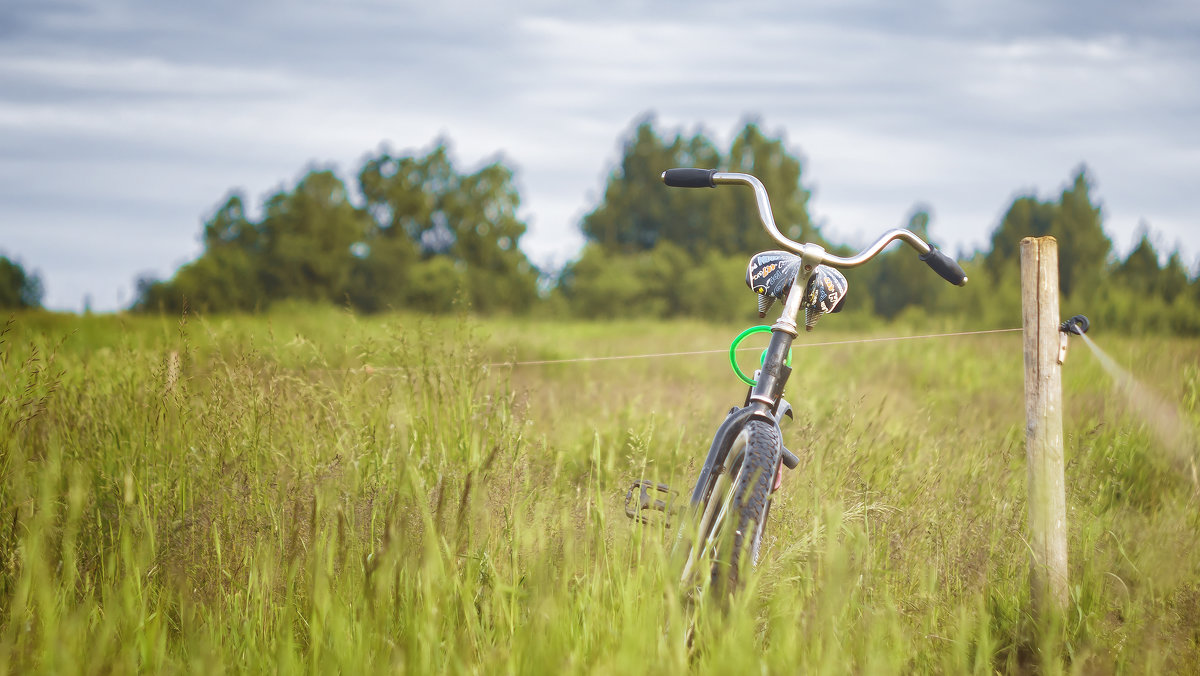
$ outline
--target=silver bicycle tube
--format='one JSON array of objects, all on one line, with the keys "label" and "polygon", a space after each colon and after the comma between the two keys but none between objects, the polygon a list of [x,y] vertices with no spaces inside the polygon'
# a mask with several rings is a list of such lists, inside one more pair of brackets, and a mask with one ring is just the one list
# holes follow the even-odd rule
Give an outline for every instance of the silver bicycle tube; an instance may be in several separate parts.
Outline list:
[{"label": "silver bicycle tube", "polygon": [[712,176],[713,185],[746,185],[752,188],[755,194],[760,220],[765,230],[780,246],[801,256],[806,266],[824,264],[840,268],[852,268],[862,265],[874,257],[893,241],[899,239],[909,244],[922,255],[928,254],[932,248],[917,235],[908,230],[899,228],[888,231],[872,244],[854,256],[843,257],[830,254],[818,245],[796,242],[782,234],[775,223],[767,191],[761,181],[752,175],[734,172],[715,172]]}]

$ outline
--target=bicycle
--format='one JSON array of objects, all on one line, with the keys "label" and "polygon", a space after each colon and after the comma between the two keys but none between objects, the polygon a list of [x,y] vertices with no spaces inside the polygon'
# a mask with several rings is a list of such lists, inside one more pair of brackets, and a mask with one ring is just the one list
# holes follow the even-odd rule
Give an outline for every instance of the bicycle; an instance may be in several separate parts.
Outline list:
[{"label": "bicycle", "polygon": [[[750,386],[742,407],[732,407],[716,432],[688,502],[671,551],[681,583],[690,585],[701,571],[707,570],[709,589],[720,597],[739,588],[745,563],[756,565],[773,495],[782,485],[783,468],[796,469],[800,459],[783,445],[780,424],[784,416],[792,417],[791,405],[782,397],[791,372],[790,349],[799,332],[798,318],[803,308],[805,329],[810,332],[823,314],[840,312],[848,285],[838,268],[853,268],[868,262],[893,241],[901,240],[918,251],[920,259],[947,281],[962,287],[968,279],[956,261],[905,229],[892,229],[854,256],[840,257],[815,244],[796,242],[784,236],[776,226],[765,186],[753,175],[694,168],[676,168],[665,171],[661,178],[669,187],[714,188],[719,185],[747,185],[754,190],[761,224],[772,238],[784,248],[755,254],[748,265],[746,283],[759,297],[759,317],[763,318],[776,300],[784,302],[779,319],[768,328],[772,336],[753,379],[742,373],[733,357],[741,340],[752,332],[768,330],[756,326],[741,333],[730,347],[730,360],[736,374]],[[635,483],[626,496],[626,514],[645,521],[641,513],[648,509],[673,513],[673,499],[652,499],[651,492],[674,495],[667,486],[643,480]],[[636,490],[637,505],[629,507]]]}]

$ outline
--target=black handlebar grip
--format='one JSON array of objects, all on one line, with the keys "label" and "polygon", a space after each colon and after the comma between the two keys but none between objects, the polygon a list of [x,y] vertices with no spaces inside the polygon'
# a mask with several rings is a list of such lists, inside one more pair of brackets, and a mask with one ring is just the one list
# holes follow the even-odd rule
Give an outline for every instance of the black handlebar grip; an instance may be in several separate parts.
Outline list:
[{"label": "black handlebar grip", "polygon": [[920,259],[947,281],[958,286],[964,286],[967,281],[967,277],[958,263],[952,258],[935,248],[931,248],[930,252],[920,256]]},{"label": "black handlebar grip", "polygon": [[713,177],[717,170],[713,169],[685,168],[672,168],[663,172],[662,179],[665,184],[671,187],[698,188],[714,188]]}]

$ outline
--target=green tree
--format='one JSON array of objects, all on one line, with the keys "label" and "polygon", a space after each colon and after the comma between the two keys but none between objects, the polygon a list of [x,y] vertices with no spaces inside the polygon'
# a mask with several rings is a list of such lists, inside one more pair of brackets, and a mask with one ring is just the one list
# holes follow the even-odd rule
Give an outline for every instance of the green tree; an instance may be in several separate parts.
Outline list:
[{"label": "green tree", "polygon": [[[422,229],[421,224],[429,220],[433,201],[426,187],[430,164],[440,159],[435,151],[424,158],[409,157],[395,157],[385,152],[377,156],[367,158],[358,175],[359,186],[365,199],[365,207],[372,219],[372,224],[359,250],[363,254],[353,270],[350,295],[354,306],[370,311],[415,305],[412,285],[420,283],[426,277],[415,274],[414,266],[419,262],[421,254],[418,243]],[[418,307],[426,309],[423,302]]]},{"label": "green tree", "polygon": [[4,256],[0,256],[0,309],[21,309],[41,307],[43,289],[40,276],[35,273],[27,273],[20,263]]},{"label": "green tree", "polygon": [[991,246],[985,260],[989,270],[993,275],[1000,276],[1008,269],[1018,269],[1020,261],[1020,240],[1026,237],[1040,237],[1052,234],[1057,205],[1051,202],[1042,202],[1032,195],[1015,198],[991,237]]},{"label": "green tree", "polygon": [[1157,290],[1167,302],[1173,302],[1184,294],[1189,284],[1188,272],[1182,261],[1182,256],[1177,248],[1171,253],[1165,266],[1160,273]]},{"label": "green tree", "polygon": [[241,195],[231,194],[204,225],[201,236],[206,249],[200,258],[181,267],[170,281],[161,281],[145,278],[139,280],[135,309],[177,312],[186,304],[195,309],[217,312],[262,310],[275,301],[291,298],[321,302],[343,302],[349,291],[354,263],[353,246],[365,237],[368,220],[366,213],[349,202],[343,182],[329,170],[312,170],[301,179],[293,191],[280,191],[268,199],[261,222],[253,223],[246,217]]},{"label": "green tree", "polygon": [[1129,289],[1139,294],[1144,295],[1159,292],[1161,270],[1159,263],[1159,256],[1150,239],[1148,231],[1144,229],[1138,243],[1124,260],[1117,265],[1114,274],[1114,278]]},{"label": "green tree", "polygon": [[136,281],[137,293],[134,310],[179,313],[186,304],[195,309],[217,311],[250,311],[265,308],[268,302],[264,295],[260,275],[262,252],[262,237],[260,231],[245,216],[242,195],[232,193],[204,225],[201,236],[206,250],[200,258],[182,266],[168,282],[145,276]]},{"label": "green tree", "polygon": [[1182,257],[1177,248],[1170,254],[1165,265],[1159,265],[1160,255],[1152,243],[1149,226],[1142,224],[1138,243],[1124,260],[1116,265],[1113,277],[1123,285],[1144,296],[1149,295],[1159,296],[1169,304],[1186,292],[1189,284],[1188,272],[1182,261]]},{"label": "green tree", "polygon": [[180,268],[171,280],[139,279],[137,309],[178,311],[186,300],[193,308],[220,311],[265,309],[270,303],[285,299],[351,304],[367,312],[402,307],[442,312],[463,295],[476,311],[525,310],[537,300],[537,271],[518,248],[526,227],[517,214],[520,205],[511,170],[496,161],[467,176],[455,171],[444,142],[425,155],[395,157],[386,152],[366,159],[357,177],[365,202],[355,205],[344,184],[331,170],[312,170],[291,190],[281,190],[267,200],[260,222],[247,219],[242,196],[231,194],[204,225],[202,239],[205,249],[202,257]]},{"label": "green tree", "polygon": [[[911,305],[933,311],[938,310],[936,300],[945,282],[930,270],[927,266],[909,246],[904,244],[891,244],[891,250],[877,258],[862,275],[867,283],[875,312],[884,318],[892,319]],[[910,216],[906,227],[926,241],[930,241],[928,231],[930,216],[926,207],[917,207]],[[848,275],[850,282],[855,276],[852,270]]]},{"label": "green tree", "polygon": [[711,251],[699,261],[688,265],[681,279],[678,306],[680,314],[714,320],[751,320],[757,316],[757,296],[748,290],[744,280],[747,264],[746,257],[738,255],[728,256]]},{"label": "green tree", "polygon": [[663,170],[678,166],[717,167],[721,160],[712,143],[698,133],[687,139],[678,134],[670,144],[665,144],[653,128],[653,119],[648,117],[641,121],[623,145],[623,157],[609,178],[601,204],[583,218],[582,229],[585,236],[611,252],[629,253],[651,249],[662,239],[670,240],[694,253],[708,246],[706,234],[711,226],[715,196],[709,191],[680,191],[667,189],[659,179]]},{"label": "green tree", "polygon": [[1109,264],[1108,258],[1112,248],[1112,242],[1103,231],[1101,207],[1093,203],[1090,194],[1091,183],[1085,169],[1081,168],[1074,177],[1072,186],[1062,193],[1058,215],[1054,228],[1060,247],[1060,261],[1064,260],[1063,251],[1067,252],[1065,258],[1065,265],[1060,264],[1060,284],[1065,295],[1096,288],[1100,283]]},{"label": "green tree", "polygon": [[605,318],[624,317],[639,314],[646,316],[661,316],[665,311],[666,304],[648,290],[642,279],[638,275],[637,257],[644,254],[622,254],[611,252],[604,247],[596,244],[587,244],[584,248],[579,258],[567,266],[560,277],[559,286],[572,313],[578,316],[590,318]]},{"label": "green tree", "polygon": [[719,319],[754,315],[754,298],[744,286],[745,256],[777,246],[761,228],[754,193],[748,189],[686,190],[668,188],[661,182],[661,173],[668,168],[692,166],[750,173],[761,179],[771,196],[775,219],[781,230],[795,239],[825,244],[807,214],[808,191],[801,185],[802,165],[781,140],[764,134],[757,123],[748,123],[734,136],[728,153],[724,157],[702,132],[688,136],[678,133],[667,142],[655,131],[652,116],[639,121],[623,145],[622,158],[609,177],[601,203],[584,217],[581,227],[589,242],[578,260],[565,269],[558,286],[572,311],[583,316],[668,316],[684,314]]},{"label": "green tree", "polygon": [[782,139],[766,137],[756,123],[749,123],[735,136],[728,154],[723,158],[709,139],[699,133],[688,137],[678,133],[668,144],[653,130],[654,119],[648,117],[639,122],[624,144],[622,159],[609,178],[601,204],[583,218],[582,229],[585,236],[610,251],[627,253],[650,250],[665,240],[681,247],[697,260],[713,251],[721,255],[748,254],[775,246],[760,225],[754,194],[746,189],[682,190],[664,187],[659,176],[666,169],[685,165],[745,172],[759,176],[771,196],[776,221],[782,231],[799,240],[823,242],[807,215],[808,191],[801,186],[801,162],[789,153]]},{"label": "green tree", "polygon": [[453,236],[453,243],[446,253],[456,264],[461,263],[465,268],[467,288],[472,308],[483,313],[504,309],[525,311],[536,301],[538,272],[519,248],[519,242],[527,227],[517,214],[520,204],[519,195],[512,182],[513,176],[509,168],[494,162],[472,174],[460,177],[457,188],[443,197],[441,207]]},{"label": "green tree", "polygon": [[341,302],[346,298],[355,261],[352,247],[366,238],[369,224],[366,212],[349,202],[343,182],[330,171],[313,171],[306,175],[292,192],[279,192],[267,200],[263,218],[256,228],[262,241],[259,273],[265,295],[270,300],[289,298],[312,301]]},{"label": "green tree", "polygon": [[232,193],[205,224],[202,233],[202,240],[207,251],[226,249],[240,249],[248,253],[261,251],[261,234],[255,225],[245,217],[244,198],[239,193]]},{"label": "green tree", "polygon": [[[440,304],[447,307],[459,288],[466,293],[472,308],[483,313],[502,310],[525,311],[537,300],[537,271],[518,246],[527,228],[518,215],[520,201],[511,170],[500,162],[491,163],[468,175],[459,174],[451,163],[447,146],[442,141],[423,157],[395,157],[385,152],[367,160],[358,178],[370,212],[376,225],[367,240],[371,250],[360,265],[364,277],[378,278],[391,288],[421,286],[424,302],[432,302],[428,286],[444,285]],[[419,265],[438,257],[446,259],[452,267]],[[392,257],[386,265],[381,265],[376,255],[380,243],[379,251]],[[363,287],[361,295],[368,295],[369,289]]]},{"label": "green tree", "polygon": [[1081,167],[1073,177],[1071,185],[1063,190],[1057,202],[1041,202],[1034,196],[1023,196],[1016,199],[992,234],[991,249],[986,258],[986,264],[994,277],[1004,276],[1004,269],[1019,266],[1019,241],[1025,237],[1055,236],[1059,246],[1059,275],[1062,294],[1069,296],[1076,292],[1089,293],[1097,289],[1107,267],[1112,244],[1103,230],[1101,207],[1091,202],[1091,184],[1085,168]]},{"label": "green tree", "polygon": [[[801,185],[802,166],[799,159],[789,152],[782,138],[771,138],[765,135],[756,123],[750,122],[734,138],[728,156],[728,171],[748,173],[757,177],[765,186],[771,199],[774,218],[781,231],[794,240],[828,245],[811,222],[807,209],[810,192]],[[724,191],[725,200],[718,203],[718,209],[713,227],[722,229],[724,236],[713,233],[713,244],[726,253],[731,252],[753,253],[768,246],[776,246],[759,225],[757,204],[754,194],[746,189]]]}]

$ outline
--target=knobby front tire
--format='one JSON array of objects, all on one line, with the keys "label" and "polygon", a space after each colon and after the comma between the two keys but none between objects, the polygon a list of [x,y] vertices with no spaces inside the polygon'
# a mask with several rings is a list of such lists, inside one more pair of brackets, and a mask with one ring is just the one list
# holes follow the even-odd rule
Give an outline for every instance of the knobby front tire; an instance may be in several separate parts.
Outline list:
[{"label": "knobby front tire", "polygon": [[735,451],[741,445],[742,459],[733,485],[729,511],[718,525],[721,532],[715,534],[714,541],[718,546],[711,570],[711,589],[719,597],[738,591],[748,572],[757,562],[772,486],[779,464],[781,441],[778,427],[763,420],[751,420],[745,426],[734,444]]},{"label": "knobby front tire", "polygon": [[750,420],[732,438],[721,468],[713,475],[711,484],[704,492],[705,498],[696,506],[693,517],[684,520],[676,550],[682,554],[681,582],[698,590],[702,579],[714,594],[722,597],[738,587],[747,567],[756,563],[773,480],[778,467],[782,447],[778,427],[767,421]]}]

